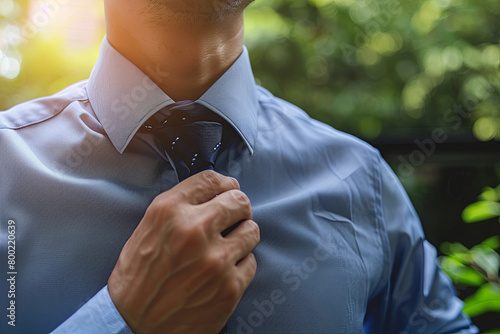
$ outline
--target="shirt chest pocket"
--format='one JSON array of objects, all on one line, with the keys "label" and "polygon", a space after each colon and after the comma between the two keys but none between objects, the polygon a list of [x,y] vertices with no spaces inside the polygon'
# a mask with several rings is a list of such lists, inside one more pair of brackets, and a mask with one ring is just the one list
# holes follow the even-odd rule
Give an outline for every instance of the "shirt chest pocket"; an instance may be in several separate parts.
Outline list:
[{"label": "shirt chest pocket", "polygon": [[324,218],[318,218],[317,226],[323,227],[314,233],[309,228],[307,233],[299,233],[284,228],[280,240],[286,240],[286,243],[267,244],[265,240],[256,251],[259,268],[256,278],[245,294],[230,322],[229,333],[362,333],[363,320],[367,302],[368,283],[365,268],[359,254],[354,230],[349,222],[320,221]]}]

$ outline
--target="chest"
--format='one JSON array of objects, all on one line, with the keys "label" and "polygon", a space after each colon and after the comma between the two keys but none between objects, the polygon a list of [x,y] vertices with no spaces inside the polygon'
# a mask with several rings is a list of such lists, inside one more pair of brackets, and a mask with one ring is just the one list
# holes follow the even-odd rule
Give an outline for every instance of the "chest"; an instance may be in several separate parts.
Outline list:
[{"label": "chest", "polygon": [[246,292],[231,319],[228,329],[230,333],[355,333],[362,332],[362,325],[369,292],[369,278],[360,252],[354,223],[346,219],[335,221],[326,218],[314,210],[314,199],[304,198],[300,200],[273,205],[257,205],[253,207],[255,221],[261,226],[261,242],[254,252],[258,265],[256,277]]}]

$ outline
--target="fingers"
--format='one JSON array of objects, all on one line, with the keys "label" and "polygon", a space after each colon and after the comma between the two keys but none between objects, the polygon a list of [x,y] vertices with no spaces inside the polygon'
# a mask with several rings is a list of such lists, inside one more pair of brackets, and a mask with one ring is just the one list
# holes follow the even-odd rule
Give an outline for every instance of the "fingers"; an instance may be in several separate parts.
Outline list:
[{"label": "fingers", "polygon": [[185,180],[171,190],[179,193],[188,203],[195,205],[207,202],[216,196],[230,190],[239,190],[240,188],[238,181],[233,178],[224,176],[213,171],[208,170],[199,173]]},{"label": "fingers", "polygon": [[253,253],[249,253],[246,257],[241,260],[237,265],[237,270],[238,276],[242,283],[245,289],[248,287],[255,276],[257,269],[257,263],[255,257]]},{"label": "fingers", "polygon": [[239,190],[231,190],[225,192],[205,203],[201,204],[196,207],[196,214],[200,216],[206,223],[205,229],[212,235],[217,235],[228,228],[241,221],[252,219],[252,210],[250,201],[246,195]]},{"label": "fingers", "polygon": [[225,243],[226,250],[233,260],[233,261],[239,267],[239,262],[243,261],[242,259],[246,258],[257,245],[260,241],[260,230],[257,224],[250,220],[244,221],[236,228],[229,234],[224,238],[225,240],[224,245]]}]

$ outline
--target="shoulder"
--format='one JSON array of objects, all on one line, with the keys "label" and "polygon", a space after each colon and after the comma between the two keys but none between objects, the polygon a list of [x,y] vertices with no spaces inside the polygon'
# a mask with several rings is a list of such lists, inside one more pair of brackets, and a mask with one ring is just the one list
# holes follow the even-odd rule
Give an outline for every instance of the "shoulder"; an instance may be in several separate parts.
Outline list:
[{"label": "shoulder", "polygon": [[280,150],[286,149],[287,153],[283,155],[290,157],[290,163],[299,160],[302,164],[306,161],[313,163],[319,163],[323,166],[327,166],[342,179],[361,169],[370,174],[377,173],[373,168],[381,169],[381,158],[379,152],[369,144],[354,136],[343,132],[312,118],[302,109],[286,101],[276,97],[263,88],[259,87],[259,99],[261,107],[261,112],[259,116],[259,143],[263,143],[266,139],[272,137],[273,145],[280,144]]},{"label": "shoulder", "polygon": [[36,99],[22,103],[8,110],[0,112],[0,130],[5,129],[10,129],[14,130],[28,127],[32,125],[41,123],[51,119],[58,115],[72,104],[76,102],[88,103],[88,98],[86,88],[86,80],[74,84],[51,96]]}]

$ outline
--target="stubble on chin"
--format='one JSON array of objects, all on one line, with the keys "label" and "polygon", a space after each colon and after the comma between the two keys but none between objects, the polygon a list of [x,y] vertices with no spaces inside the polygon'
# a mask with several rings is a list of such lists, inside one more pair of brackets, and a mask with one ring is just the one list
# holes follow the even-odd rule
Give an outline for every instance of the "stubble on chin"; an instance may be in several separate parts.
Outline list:
[{"label": "stubble on chin", "polygon": [[188,21],[198,20],[213,21],[222,20],[227,17],[241,12],[254,0],[149,0],[147,5],[142,12],[145,16],[149,17],[149,21],[154,22],[160,20],[179,20]]}]

